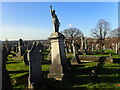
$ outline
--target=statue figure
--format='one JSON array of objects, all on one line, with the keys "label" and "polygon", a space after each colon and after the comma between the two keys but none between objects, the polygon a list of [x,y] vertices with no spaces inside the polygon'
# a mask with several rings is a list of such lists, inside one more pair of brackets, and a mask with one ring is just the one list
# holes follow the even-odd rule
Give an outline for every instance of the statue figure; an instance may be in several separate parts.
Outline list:
[{"label": "statue figure", "polygon": [[52,21],[55,31],[53,32],[59,32],[59,29],[60,23],[58,19],[56,13],[55,15],[55,10],[52,10],[52,6],[50,6],[51,9]]}]

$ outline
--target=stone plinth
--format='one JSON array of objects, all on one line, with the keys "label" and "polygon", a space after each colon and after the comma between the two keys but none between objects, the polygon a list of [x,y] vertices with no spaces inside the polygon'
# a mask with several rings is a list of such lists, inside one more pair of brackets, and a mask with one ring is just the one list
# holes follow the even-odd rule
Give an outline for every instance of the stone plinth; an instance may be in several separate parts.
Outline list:
[{"label": "stone plinth", "polygon": [[68,66],[66,60],[65,50],[64,43],[64,38],[65,38],[63,34],[57,32],[53,32],[55,33],[52,33],[50,37],[48,39],[50,40],[51,44],[51,54],[52,64],[50,68],[50,73],[48,74],[48,78],[53,78],[57,80],[62,80],[62,76],[63,77],[65,72],[67,72],[68,68]]}]

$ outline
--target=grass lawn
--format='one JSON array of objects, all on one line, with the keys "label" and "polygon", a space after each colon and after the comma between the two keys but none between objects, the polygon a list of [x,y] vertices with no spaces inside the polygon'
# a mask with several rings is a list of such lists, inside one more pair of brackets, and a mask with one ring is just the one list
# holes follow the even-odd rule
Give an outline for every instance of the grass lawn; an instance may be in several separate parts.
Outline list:
[{"label": "grass lawn", "polygon": [[[72,65],[69,73],[65,75],[62,81],[57,81],[52,79],[48,79],[47,76],[48,72],[49,74],[50,61],[47,60],[47,56],[49,52],[47,51],[48,52],[44,52],[44,60],[42,60],[42,67],[43,77],[44,79],[42,80],[44,88],[45,87],[47,87],[48,83],[51,87],[56,88],[119,88],[120,90],[120,63],[105,63],[99,68],[98,75],[96,78],[94,78],[91,76],[91,72],[95,67],[98,63],[99,62],[83,63],[76,65]],[[27,83],[29,71],[29,66],[25,66],[22,60],[9,60],[6,65],[7,69],[9,72],[10,77],[14,88],[27,88]],[[114,58],[119,59],[119,57],[118,56],[114,56]],[[71,58],[69,55],[67,58]]]}]

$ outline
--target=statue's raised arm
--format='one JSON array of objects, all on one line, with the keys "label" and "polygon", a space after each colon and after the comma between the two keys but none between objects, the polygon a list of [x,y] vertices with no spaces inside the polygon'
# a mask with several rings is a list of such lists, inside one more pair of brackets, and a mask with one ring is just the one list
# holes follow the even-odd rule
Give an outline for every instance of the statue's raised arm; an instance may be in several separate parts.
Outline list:
[{"label": "statue's raised arm", "polygon": [[52,5],[50,5],[51,15],[52,13]]},{"label": "statue's raised arm", "polygon": [[59,32],[59,29],[60,23],[58,19],[56,13],[55,15],[55,10],[52,10],[52,6],[51,4],[50,9],[52,17],[52,20],[54,32]]}]

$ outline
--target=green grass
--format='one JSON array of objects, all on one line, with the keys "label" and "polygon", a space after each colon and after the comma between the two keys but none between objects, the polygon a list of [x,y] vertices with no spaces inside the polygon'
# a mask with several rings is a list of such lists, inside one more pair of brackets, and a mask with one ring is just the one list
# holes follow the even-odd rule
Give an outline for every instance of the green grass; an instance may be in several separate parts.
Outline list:
[{"label": "green grass", "polygon": [[[47,51],[48,52],[44,52],[44,60],[42,60],[42,70],[44,79],[41,81],[46,84],[44,85],[50,84],[52,87],[57,88],[119,88],[120,90],[120,87],[118,86],[120,83],[120,71],[119,73],[120,67],[120,63],[104,63],[104,65],[99,68],[98,75],[96,82],[93,82],[93,80],[91,76],[91,70],[94,69],[97,64],[99,64],[99,62],[83,63],[76,65],[72,65],[71,68],[70,72],[67,74],[65,76],[62,81],[57,81],[53,79],[49,79],[48,80],[47,75],[49,72],[50,64],[48,60],[47,61],[47,56],[49,52]],[[27,88],[27,83],[29,70],[29,66],[25,66],[22,60],[9,60],[6,65],[7,69],[8,70],[10,74],[9,74],[14,88]],[[118,59],[119,59],[118,55],[113,55],[113,58]],[[67,56],[68,59],[70,59],[74,56]],[[105,56],[107,55],[102,55],[98,54],[100,55],[95,55],[98,56]]]},{"label": "green grass", "polygon": [[105,54],[106,53],[116,54],[115,50],[104,50]]},{"label": "green grass", "polygon": [[28,71],[29,70],[28,66],[25,66],[22,60],[10,60],[9,62],[8,60],[6,66],[8,71]]},{"label": "green grass", "polygon": [[[120,88],[120,87],[116,86],[119,84],[120,84],[120,73],[118,69],[119,69],[120,69],[120,64],[115,63],[111,64],[113,63],[105,63],[98,73],[99,73],[97,79],[97,81],[95,82],[93,82],[90,74],[92,69],[94,69],[94,67],[95,67],[97,63],[96,62],[93,62],[89,63],[84,63],[77,65],[75,65],[73,66],[71,71],[69,75],[65,77],[63,81],[61,83],[57,83],[58,87],[58,88],[62,88],[60,87],[61,85],[63,89],[64,88],[81,88],[79,87],[84,88]],[[119,68],[118,67],[119,65]]]}]

